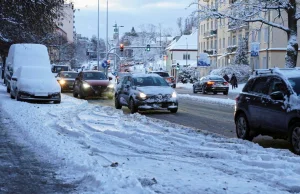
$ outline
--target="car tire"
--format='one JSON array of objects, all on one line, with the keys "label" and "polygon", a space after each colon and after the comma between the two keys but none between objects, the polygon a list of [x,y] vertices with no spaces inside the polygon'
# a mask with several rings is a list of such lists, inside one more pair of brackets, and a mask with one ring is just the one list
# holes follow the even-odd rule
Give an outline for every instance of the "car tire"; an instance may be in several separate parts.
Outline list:
[{"label": "car tire", "polygon": [[202,86],[202,94],[206,94],[207,92],[206,93],[205,88],[206,87]]},{"label": "car tire", "polygon": [[17,101],[21,101],[21,100],[20,96],[17,90],[16,92],[16,97],[15,97]]},{"label": "car tire", "polygon": [[85,99],[85,96],[84,96],[82,91],[79,91],[79,95],[78,93],[80,99]]},{"label": "car tire", "polygon": [[225,95],[228,95],[228,91],[222,93]]},{"label": "car tire", "polygon": [[250,129],[246,115],[243,113],[241,113],[237,115],[235,123],[236,125],[236,133],[237,137],[241,139],[246,140],[252,141],[254,137],[252,136],[250,136]]},{"label": "car tire", "polygon": [[13,93],[11,91],[10,93],[10,97],[11,99],[15,99],[15,96],[11,94]]},{"label": "car tire", "polygon": [[176,88],[176,84],[175,85],[174,83],[173,88]]},{"label": "car tire", "polygon": [[297,122],[291,126],[289,132],[289,140],[291,147],[291,151],[298,155],[300,155],[300,122]]},{"label": "car tire", "polygon": [[133,99],[131,97],[130,101],[129,105],[130,103],[130,113],[133,114],[137,112],[138,110],[135,104]]},{"label": "car tire", "polygon": [[193,86],[193,92],[194,94],[197,93],[195,89],[195,86]]},{"label": "car tire", "polygon": [[6,92],[9,93],[10,93],[11,89],[10,91],[10,85],[8,83],[7,86]]},{"label": "car tire", "polygon": [[174,109],[169,109],[171,113],[177,113],[178,109],[179,108],[172,108]]},{"label": "car tire", "polygon": [[121,109],[122,107],[122,106],[119,101],[119,98],[116,94],[115,99],[115,108],[117,109]]},{"label": "car tire", "polygon": [[56,100],[58,101],[54,101],[54,104],[60,104],[61,102],[61,100]]},{"label": "car tire", "polygon": [[78,96],[78,92],[77,94],[74,90],[73,93],[73,97],[77,98]]}]

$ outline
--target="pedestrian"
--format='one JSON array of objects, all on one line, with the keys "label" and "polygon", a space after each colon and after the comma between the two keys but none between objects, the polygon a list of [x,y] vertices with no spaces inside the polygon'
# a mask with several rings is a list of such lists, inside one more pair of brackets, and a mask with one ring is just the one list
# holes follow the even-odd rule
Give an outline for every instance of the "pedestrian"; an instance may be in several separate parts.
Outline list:
[{"label": "pedestrian", "polygon": [[233,73],[231,77],[230,82],[232,86],[232,90],[233,89],[238,87],[237,79],[234,73]]},{"label": "pedestrian", "polygon": [[227,82],[229,82],[229,78],[227,74],[225,73],[223,77],[226,81]]}]

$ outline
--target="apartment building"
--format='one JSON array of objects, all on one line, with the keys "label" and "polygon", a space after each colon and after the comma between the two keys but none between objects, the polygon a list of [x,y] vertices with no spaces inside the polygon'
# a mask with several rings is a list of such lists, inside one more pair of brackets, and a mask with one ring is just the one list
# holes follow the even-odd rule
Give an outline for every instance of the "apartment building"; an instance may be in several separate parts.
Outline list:
[{"label": "apartment building", "polygon": [[[284,67],[285,65],[285,57],[287,45],[287,36],[284,31],[259,23],[231,23],[229,19],[225,18],[226,19],[213,19],[203,20],[199,22],[199,43],[198,47],[200,53],[208,53],[211,60],[211,67],[203,67],[199,68],[201,76],[209,73],[209,70],[233,64],[236,51],[240,42],[244,38],[248,38],[248,55],[251,69],[259,68]],[[226,10],[233,0],[199,0],[199,3],[206,3],[210,8],[220,12]],[[274,19],[278,14],[278,12],[272,12],[266,15],[267,19]],[[253,49],[256,45],[258,53],[251,53],[251,48]],[[300,61],[299,59],[296,66],[300,65]],[[298,35],[298,42],[300,40]]]},{"label": "apartment building", "polygon": [[70,4],[64,4],[63,9],[63,14],[59,16],[58,20],[56,21],[58,28],[59,28],[67,34],[67,39],[69,43],[70,43],[74,42],[75,38],[75,22],[74,7],[73,3],[68,3]]}]

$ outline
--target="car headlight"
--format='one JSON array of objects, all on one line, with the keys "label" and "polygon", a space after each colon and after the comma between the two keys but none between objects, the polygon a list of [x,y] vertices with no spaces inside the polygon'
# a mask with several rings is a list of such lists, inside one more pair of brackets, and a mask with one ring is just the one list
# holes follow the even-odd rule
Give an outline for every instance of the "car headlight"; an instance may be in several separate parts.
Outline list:
[{"label": "car headlight", "polygon": [[112,88],[110,89],[114,88],[114,84],[110,84],[109,83],[108,88]]},{"label": "car headlight", "polygon": [[142,98],[146,98],[147,95],[141,92],[140,91],[139,97]]},{"label": "car headlight", "polygon": [[89,84],[85,83],[83,83],[83,87],[85,88],[89,88],[91,86]]},{"label": "car headlight", "polygon": [[63,85],[67,82],[65,80],[61,80],[58,82],[62,85]]},{"label": "car headlight", "polygon": [[177,93],[174,91],[172,94],[172,98],[176,98],[177,97]]}]

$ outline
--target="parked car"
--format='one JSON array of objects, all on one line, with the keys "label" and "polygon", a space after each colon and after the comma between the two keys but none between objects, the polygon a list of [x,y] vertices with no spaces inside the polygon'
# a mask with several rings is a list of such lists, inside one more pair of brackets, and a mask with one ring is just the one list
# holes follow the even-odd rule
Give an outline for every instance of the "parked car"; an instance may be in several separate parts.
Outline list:
[{"label": "parked car", "polygon": [[48,51],[46,46],[41,44],[12,44],[9,49],[9,51],[8,55],[6,59],[5,74],[4,81],[7,87],[7,92],[9,93],[10,92],[11,84],[11,78],[12,76],[19,67],[24,66],[41,66],[46,67],[50,70],[50,61]]},{"label": "parked car", "polygon": [[52,64],[51,70],[54,76],[57,76],[59,72],[64,71],[70,71],[71,70],[69,66],[67,65],[58,65],[54,64],[53,66]]},{"label": "parked car", "polygon": [[73,90],[74,83],[75,81],[76,76],[77,78],[78,73],[74,71],[62,71],[56,76],[58,83],[59,83],[61,87],[61,91],[63,92],[64,91],[69,91]]},{"label": "parked car", "polygon": [[157,74],[164,78],[169,85],[174,88],[176,88],[176,81],[174,77],[170,76],[168,72],[160,71],[152,71],[148,73],[152,74],[151,73]]},{"label": "parked car", "polygon": [[169,87],[169,84],[160,76],[156,74],[133,74],[124,77],[118,85],[115,94],[115,108],[120,110],[123,106],[127,106],[133,114],[139,110],[168,110],[173,113],[177,113],[178,107],[177,94],[173,88]]},{"label": "parked car", "polygon": [[243,139],[251,141],[254,137],[260,134],[272,136],[274,138],[285,139],[289,141],[293,152],[300,155],[300,105],[300,70],[295,68],[283,69],[273,68],[275,69],[263,70],[256,70],[255,75],[250,78],[236,99],[234,118],[236,126],[236,131],[237,137]]},{"label": "parked car", "polygon": [[11,82],[10,95],[12,99],[16,98],[18,102],[19,101],[28,101],[32,100],[37,101],[52,101],[55,103],[61,103],[61,89],[57,81],[51,72],[50,68],[46,67],[26,66],[20,66],[15,72],[12,77]]},{"label": "parked car", "polygon": [[118,72],[116,76],[116,80],[118,85],[120,81],[124,76],[132,74],[129,72]]},{"label": "parked car", "polygon": [[107,97],[110,99],[112,99],[114,95],[114,83],[111,82],[112,78],[111,77],[107,78],[107,77],[103,72],[90,70],[88,71],[83,71],[79,73],[75,80],[73,90],[73,95],[74,97],[78,97],[82,99],[84,99],[87,97]]},{"label": "parked car", "polygon": [[210,75],[202,77],[198,80],[198,81],[193,84],[193,93],[201,92],[204,94],[206,94],[208,92],[212,92],[215,94],[221,92],[225,95],[228,95],[229,88],[229,84],[223,77],[216,75]]}]

